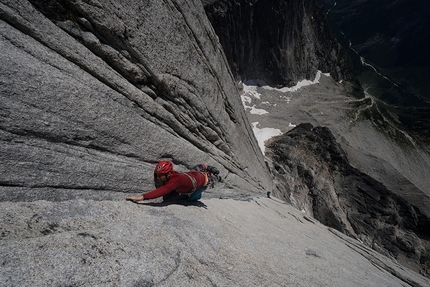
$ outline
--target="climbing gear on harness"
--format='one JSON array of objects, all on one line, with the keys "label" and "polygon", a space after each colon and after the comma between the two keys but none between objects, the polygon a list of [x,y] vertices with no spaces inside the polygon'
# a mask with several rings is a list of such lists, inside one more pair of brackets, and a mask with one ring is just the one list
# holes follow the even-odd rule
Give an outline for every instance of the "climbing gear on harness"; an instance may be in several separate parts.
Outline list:
[{"label": "climbing gear on harness", "polygon": [[205,187],[207,185],[211,187],[212,188],[214,188],[215,183],[220,182],[221,182],[221,178],[219,175],[219,170],[215,167],[211,166],[207,166],[204,164],[197,164],[199,165],[195,165],[192,169],[203,173],[207,179],[207,183],[205,183]]},{"label": "climbing gear on harness", "polygon": [[192,182],[193,188],[191,192],[185,194],[188,196],[187,201],[195,201],[200,199],[201,197],[202,192],[207,189],[208,185],[208,174],[204,172],[199,172],[205,177],[205,181],[203,186],[198,189],[197,188],[197,184],[196,179],[192,176],[186,173],[182,173],[185,175],[190,178],[191,182]]},{"label": "climbing gear on harness", "polygon": [[185,175],[190,178],[191,182],[192,182],[193,188],[191,192],[189,194],[193,193],[197,188],[197,183],[195,178],[190,175],[186,173],[182,173]]}]

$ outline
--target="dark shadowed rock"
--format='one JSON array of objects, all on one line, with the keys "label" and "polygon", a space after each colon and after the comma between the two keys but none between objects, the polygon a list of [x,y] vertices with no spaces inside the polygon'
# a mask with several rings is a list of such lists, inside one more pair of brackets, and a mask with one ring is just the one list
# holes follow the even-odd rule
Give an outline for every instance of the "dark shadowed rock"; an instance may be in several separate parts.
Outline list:
[{"label": "dark shadowed rock", "polygon": [[204,1],[206,12],[221,42],[233,72],[238,79],[245,79],[263,80],[271,86],[293,86],[299,81],[305,79],[313,79],[318,70],[332,73],[333,77],[339,79],[351,79],[351,62],[345,51],[336,40],[329,25],[322,7],[317,5],[315,1],[292,0],[284,1],[249,0],[220,0],[216,1]]}]

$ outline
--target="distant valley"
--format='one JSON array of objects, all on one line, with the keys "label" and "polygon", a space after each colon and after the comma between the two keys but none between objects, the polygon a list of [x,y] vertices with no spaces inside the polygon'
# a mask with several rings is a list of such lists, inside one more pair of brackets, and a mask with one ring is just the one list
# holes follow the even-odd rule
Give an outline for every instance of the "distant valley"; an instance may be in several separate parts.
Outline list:
[{"label": "distant valley", "polygon": [[364,88],[367,88],[369,93],[385,102],[388,106],[382,107],[389,112],[394,112],[398,117],[399,124],[428,144],[430,136],[430,81],[430,52],[428,48],[430,43],[430,22],[428,16],[430,12],[430,2],[422,0],[406,1],[383,1],[379,0],[351,1],[317,0],[324,5],[328,18],[337,38],[345,48],[349,48],[349,53],[353,59],[354,75]]}]

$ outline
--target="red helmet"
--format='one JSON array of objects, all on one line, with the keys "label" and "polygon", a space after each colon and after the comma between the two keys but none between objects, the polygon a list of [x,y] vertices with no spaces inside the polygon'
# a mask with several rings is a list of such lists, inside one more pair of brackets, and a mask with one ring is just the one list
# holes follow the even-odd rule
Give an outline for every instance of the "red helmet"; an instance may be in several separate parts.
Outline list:
[{"label": "red helmet", "polygon": [[154,171],[157,174],[166,174],[173,171],[173,164],[169,161],[162,161],[157,164]]}]

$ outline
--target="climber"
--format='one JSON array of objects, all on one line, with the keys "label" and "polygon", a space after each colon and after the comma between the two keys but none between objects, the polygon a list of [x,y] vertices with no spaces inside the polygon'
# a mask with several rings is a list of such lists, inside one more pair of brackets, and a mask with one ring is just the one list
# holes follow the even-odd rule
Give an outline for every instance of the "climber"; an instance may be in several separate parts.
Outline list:
[{"label": "climber", "polygon": [[[208,173],[194,170],[182,173],[174,171],[173,164],[169,161],[162,161],[155,166],[154,175],[156,179],[156,186],[157,188],[149,192],[136,196],[127,197],[126,200],[135,202],[157,198],[162,196],[165,197],[174,194],[188,195],[187,201],[195,201],[201,199],[201,194],[208,186]],[[161,183],[160,187],[157,186],[157,181]]]}]

